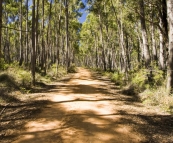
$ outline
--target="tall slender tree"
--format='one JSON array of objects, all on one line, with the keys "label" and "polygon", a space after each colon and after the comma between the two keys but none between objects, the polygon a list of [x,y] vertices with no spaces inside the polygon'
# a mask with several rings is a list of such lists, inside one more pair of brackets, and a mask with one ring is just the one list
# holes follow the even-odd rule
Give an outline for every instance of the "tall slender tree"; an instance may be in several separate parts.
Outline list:
[{"label": "tall slender tree", "polygon": [[167,0],[167,9],[168,21],[169,27],[168,25],[169,33],[169,46],[168,44],[169,49],[169,53],[168,66],[168,71],[167,76],[168,74],[167,85],[167,89],[172,92],[173,92],[173,0]]},{"label": "tall slender tree", "polygon": [[151,60],[149,49],[148,41],[147,37],[147,33],[145,19],[145,13],[144,6],[144,2],[143,0],[139,0],[140,15],[141,25],[142,38],[143,44],[143,53],[145,65],[147,68],[150,64]]},{"label": "tall slender tree", "polygon": [[20,56],[19,65],[21,66],[23,62],[23,44],[22,31],[22,22],[23,24],[22,17],[23,17],[22,10],[23,4],[23,0],[20,0],[20,13],[19,18],[20,16],[19,20],[20,18]]},{"label": "tall slender tree", "polygon": [[3,48],[1,48],[2,44],[2,9],[3,11],[2,6],[3,0],[0,0],[0,61],[2,57],[1,49]]},{"label": "tall slender tree", "polygon": [[68,69],[70,66],[69,51],[69,11],[68,4],[68,0],[66,0],[64,1],[65,11],[65,22],[66,36],[66,65]]},{"label": "tall slender tree", "polygon": [[32,84],[35,85],[35,72],[36,60],[35,47],[36,49],[35,44],[35,0],[33,0],[32,13],[32,51],[31,66],[32,80]]},{"label": "tall slender tree", "polygon": [[26,0],[26,6],[25,4],[26,10],[26,44],[25,42],[26,45],[25,52],[26,50],[25,55],[25,61],[28,65],[28,62],[29,58],[28,60],[29,56],[28,58],[29,52],[28,39],[28,0]]}]

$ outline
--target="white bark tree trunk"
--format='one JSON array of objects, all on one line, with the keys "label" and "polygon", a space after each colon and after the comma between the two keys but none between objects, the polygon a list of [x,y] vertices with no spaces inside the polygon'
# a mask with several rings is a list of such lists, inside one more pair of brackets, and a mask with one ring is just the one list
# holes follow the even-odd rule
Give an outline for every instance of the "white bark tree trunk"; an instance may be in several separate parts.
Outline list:
[{"label": "white bark tree trunk", "polygon": [[169,51],[168,64],[168,68],[167,77],[168,75],[167,82],[167,87],[168,91],[172,91],[173,87],[173,0],[167,0],[167,9],[168,23],[169,27],[168,25],[169,32],[168,36],[169,40],[169,46],[168,44]]},{"label": "white bark tree trunk", "polygon": [[144,56],[145,66],[148,67],[150,65],[151,59],[149,51],[149,47],[148,42],[146,28],[145,19],[144,4],[143,0],[140,0],[139,3],[140,9],[140,13],[141,25],[142,39],[143,43],[144,53],[143,52]]},{"label": "white bark tree trunk", "polygon": [[2,50],[1,46],[2,32],[2,4],[3,0],[0,0],[0,61],[2,57],[1,48]]},{"label": "white bark tree trunk", "polygon": [[[159,44],[160,48],[159,53],[159,64],[161,69],[165,69],[165,65],[164,54],[165,54],[164,49],[164,43],[163,38],[163,34],[160,30],[159,35]],[[160,18],[160,25],[162,28],[162,22]]]}]

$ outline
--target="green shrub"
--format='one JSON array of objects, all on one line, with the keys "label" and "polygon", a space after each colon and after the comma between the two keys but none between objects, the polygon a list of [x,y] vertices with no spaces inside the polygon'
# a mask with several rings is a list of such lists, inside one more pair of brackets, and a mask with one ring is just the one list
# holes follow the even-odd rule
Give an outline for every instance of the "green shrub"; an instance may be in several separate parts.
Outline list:
[{"label": "green shrub", "polygon": [[103,72],[102,75],[107,77],[111,78],[112,73],[108,72]]},{"label": "green shrub", "polygon": [[138,72],[134,73],[133,74],[132,80],[131,83],[134,88],[135,91],[136,89],[136,92],[141,92],[145,90],[145,89],[149,87],[149,86],[146,81],[147,81],[147,71],[143,69],[139,70]]},{"label": "green shrub", "polygon": [[153,89],[148,89],[143,92],[144,93],[139,94],[144,104],[156,106],[160,107],[163,111],[165,111],[173,113],[173,96],[168,94],[168,93],[164,87],[160,87],[156,89],[151,90]]},{"label": "green shrub", "polygon": [[6,70],[8,67],[8,63],[7,65],[3,58],[1,58],[0,61],[0,70]]},{"label": "green shrub", "polygon": [[76,73],[77,72],[77,68],[76,68],[75,64],[72,64],[68,69],[68,73]]},{"label": "green shrub", "polygon": [[164,72],[163,71],[156,68],[155,70],[154,68],[153,77],[153,84],[155,87],[164,85],[165,83]]},{"label": "green shrub", "polygon": [[145,90],[145,89],[154,88],[158,88],[156,87],[164,85],[165,81],[163,74],[164,74],[163,71],[158,69],[159,68],[154,67],[152,70],[152,74],[150,74],[150,70],[144,69],[137,70],[133,72],[131,72],[131,83],[134,87],[134,88],[137,92],[141,92]]},{"label": "green shrub", "polygon": [[60,66],[58,66],[58,68],[56,64],[53,64],[50,68],[49,70],[48,68],[47,75],[48,78],[52,78],[52,79],[61,77],[67,74],[67,72],[65,68],[66,67]]},{"label": "green shrub", "polygon": [[12,89],[13,88],[18,89],[19,88],[16,82],[14,77],[5,73],[2,73],[0,76],[0,82],[3,87],[11,88]]},{"label": "green shrub", "polygon": [[57,77],[61,77],[67,74],[66,68],[62,66],[58,66],[57,75]]},{"label": "green shrub", "polygon": [[113,73],[111,75],[111,81],[112,81],[117,85],[121,85],[119,86],[123,85],[124,81],[124,73],[120,73],[117,72]]},{"label": "green shrub", "polygon": [[57,70],[57,68],[56,64],[54,64],[50,67],[51,68],[47,70],[47,76],[52,77],[50,78],[56,77],[57,72],[56,74]]},{"label": "green shrub", "polygon": [[31,75],[29,71],[27,71],[20,69],[18,72],[18,76],[20,84],[22,84],[24,86],[30,86],[31,82]]}]

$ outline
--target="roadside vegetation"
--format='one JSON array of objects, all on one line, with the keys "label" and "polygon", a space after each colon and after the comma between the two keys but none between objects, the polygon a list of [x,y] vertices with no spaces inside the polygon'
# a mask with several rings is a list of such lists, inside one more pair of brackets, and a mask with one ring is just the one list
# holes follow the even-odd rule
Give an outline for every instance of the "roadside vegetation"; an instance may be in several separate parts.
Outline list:
[{"label": "roadside vegetation", "polygon": [[[43,73],[41,70],[42,69],[37,69],[36,74],[36,84],[34,87],[32,84],[32,80],[30,71],[25,65],[19,66],[17,62],[16,63],[8,64],[4,63],[6,62],[1,62],[0,67],[0,90],[1,94],[0,99],[0,103],[7,103],[15,101],[17,101],[12,99],[19,98],[23,98],[24,95],[20,96],[18,95],[24,94],[31,93],[35,91],[37,89],[44,88],[45,85],[66,75],[67,73],[66,69],[62,66],[57,67],[54,65],[53,65],[47,70],[47,74],[45,76]],[[71,68],[74,70],[76,69]],[[6,95],[11,95],[9,96]]]},{"label": "roadside vegetation", "polygon": [[39,95],[30,97],[30,94],[35,93],[40,93],[48,91],[49,89],[53,87],[51,82],[55,82],[59,80],[60,80],[68,74],[66,73],[72,73],[76,72],[76,68],[75,65],[70,66],[68,70],[68,72],[67,71],[66,67],[61,66],[57,66],[53,64],[48,68],[46,74],[44,72],[41,68],[36,67],[35,82],[35,86],[32,85],[32,81],[31,72],[28,65],[27,66],[23,64],[21,66],[16,62],[14,62],[10,64],[7,63],[3,60],[1,60],[0,65],[0,129],[1,127],[0,134],[0,140],[4,140],[2,141],[5,143],[11,142],[14,138],[14,135],[16,135],[16,130],[21,130],[21,129],[25,123],[32,119],[32,117],[40,112],[42,107],[47,105],[48,101],[44,99],[42,99],[36,100],[39,96],[43,97],[43,95]]},{"label": "roadside vegetation", "polygon": [[[165,76],[163,71],[156,68],[156,67],[151,70],[151,71],[149,70],[143,69],[143,68],[132,71],[127,75],[124,73],[118,71],[110,72],[102,72],[102,75],[105,76],[109,77],[111,80],[113,82],[122,89],[122,93],[134,96],[138,96],[141,102],[142,102],[147,105],[158,106],[161,110],[166,112],[173,113],[173,94],[169,94],[167,90],[166,89],[166,81]],[[152,74],[149,73],[152,71],[152,73]]]}]

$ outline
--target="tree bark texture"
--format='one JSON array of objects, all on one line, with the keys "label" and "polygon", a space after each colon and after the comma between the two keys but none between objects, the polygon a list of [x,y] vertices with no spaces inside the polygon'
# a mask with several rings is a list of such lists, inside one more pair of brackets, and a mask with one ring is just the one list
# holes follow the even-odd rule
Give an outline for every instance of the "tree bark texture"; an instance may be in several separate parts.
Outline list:
[{"label": "tree bark texture", "polygon": [[151,60],[149,51],[149,47],[148,43],[147,34],[145,20],[145,15],[144,6],[144,2],[143,0],[139,0],[140,12],[141,27],[142,37],[144,52],[143,50],[144,58],[145,65],[147,68],[150,64]]},{"label": "tree bark texture", "polygon": [[22,21],[23,23],[22,18],[22,4],[23,0],[20,0],[20,17],[19,15],[20,19],[20,57],[19,66],[21,66],[23,62],[23,46],[22,48],[23,43],[22,32]]},{"label": "tree bark texture", "polygon": [[33,0],[32,15],[32,56],[31,61],[32,59],[31,63],[31,67],[32,79],[32,84],[35,85],[35,68],[36,64],[35,66],[36,62],[35,49],[35,0]]},{"label": "tree bark texture", "polygon": [[168,25],[169,32],[168,36],[169,38],[169,42],[168,46],[169,50],[168,67],[168,69],[167,76],[168,76],[167,83],[167,89],[172,92],[173,86],[173,0],[167,0],[167,11],[168,19],[168,23],[169,27]]},{"label": "tree bark texture", "polygon": [[69,13],[68,8],[68,0],[65,0],[65,18],[66,32],[66,60],[67,70],[70,66],[69,52],[69,17],[68,19],[69,16],[68,11]]},{"label": "tree bark texture", "polygon": [[2,57],[1,48],[2,50],[2,40],[1,42],[2,36],[2,6],[3,0],[0,0],[0,61]]},{"label": "tree bark texture", "polygon": [[29,49],[28,42],[28,0],[26,0],[26,44],[25,42],[26,46],[26,48],[25,55],[26,53],[25,59],[25,61],[28,65],[28,59],[29,51],[28,47]]}]

